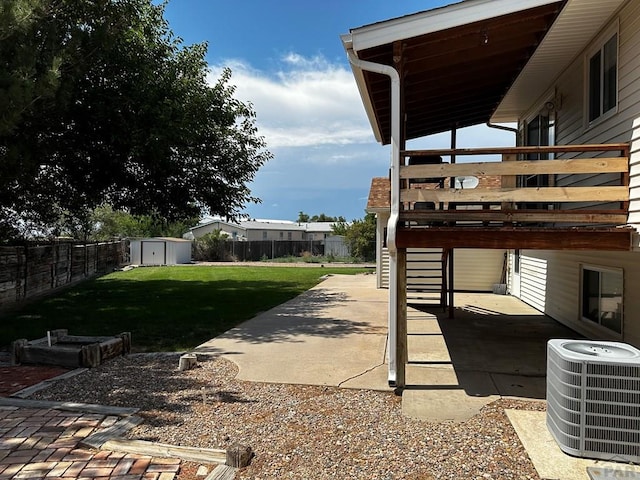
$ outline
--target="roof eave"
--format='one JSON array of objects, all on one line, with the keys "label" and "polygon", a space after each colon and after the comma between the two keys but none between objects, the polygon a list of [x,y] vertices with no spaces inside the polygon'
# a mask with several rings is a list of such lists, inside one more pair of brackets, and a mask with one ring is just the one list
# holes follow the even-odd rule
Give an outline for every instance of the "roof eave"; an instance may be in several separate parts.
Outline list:
[{"label": "roof eave", "polygon": [[[427,11],[352,29],[350,33],[341,36],[345,52],[353,51],[357,57],[358,52],[367,49],[391,44],[396,41],[445,30],[537,7],[558,3],[559,0],[467,0],[457,3]],[[363,70],[355,65],[351,64],[352,69],[363,105],[376,140],[382,144],[389,143],[383,132],[367,86]]]},{"label": "roof eave", "polygon": [[500,123],[516,121],[535,104],[545,101],[543,97],[552,87],[562,73],[581,53],[598,33],[610,20],[625,0],[568,0],[565,6],[545,37],[502,100],[491,117],[491,122]]},{"label": "roof eave", "polygon": [[[376,117],[374,108],[369,95],[364,76],[363,70],[349,61],[354,76],[359,93],[363,103],[364,108],[375,138],[377,142],[382,143],[383,139]],[[341,38],[345,51],[348,52],[353,49],[353,41],[352,34],[343,34]]]},{"label": "roof eave", "polygon": [[450,5],[357,28],[351,30],[352,44],[355,52],[369,48],[392,43],[396,41],[445,30],[459,26],[484,20],[491,18],[557,2],[557,0],[464,0]]}]

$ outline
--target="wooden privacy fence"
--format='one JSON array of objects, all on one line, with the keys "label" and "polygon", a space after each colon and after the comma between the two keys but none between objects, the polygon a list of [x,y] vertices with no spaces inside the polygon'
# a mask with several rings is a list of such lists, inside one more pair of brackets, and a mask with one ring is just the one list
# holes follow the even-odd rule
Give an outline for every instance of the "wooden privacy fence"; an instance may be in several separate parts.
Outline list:
[{"label": "wooden privacy fence", "polygon": [[80,244],[59,242],[48,244],[12,246],[0,247],[0,307],[5,307],[47,292],[91,277],[101,273],[105,273],[123,264],[128,254],[128,247],[126,241]]}]

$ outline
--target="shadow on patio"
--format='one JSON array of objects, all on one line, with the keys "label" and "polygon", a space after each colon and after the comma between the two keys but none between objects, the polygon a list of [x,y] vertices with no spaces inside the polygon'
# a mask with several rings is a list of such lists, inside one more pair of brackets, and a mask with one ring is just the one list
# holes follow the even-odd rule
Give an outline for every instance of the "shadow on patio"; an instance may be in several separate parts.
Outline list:
[{"label": "shadow on patio", "polygon": [[[581,338],[580,335],[513,297],[490,294],[456,294],[455,301],[457,306],[454,318],[450,319],[442,309],[422,306],[412,306],[408,313],[408,340],[409,350],[408,389],[463,389],[467,395],[474,396],[500,395],[545,399],[546,341],[552,338]],[[425,375],[427,369],[438,369],[439,377]],[[436,383],[428,384],[429,378],[435,379]],[[449,370],[449,375],[443,375],[445,370]]]}]

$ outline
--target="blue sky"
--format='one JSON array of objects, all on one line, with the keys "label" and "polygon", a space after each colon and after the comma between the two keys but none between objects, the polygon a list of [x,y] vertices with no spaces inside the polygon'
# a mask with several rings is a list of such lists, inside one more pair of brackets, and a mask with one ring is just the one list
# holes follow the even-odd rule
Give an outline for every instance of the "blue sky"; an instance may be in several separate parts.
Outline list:
[{"label": "blue sky", "polygon": [[[207,59],[210,65],[212,83],[223,67],[230,67],[238,99],[252,103],[257,114],[258,128],[274,158],[259,171],[251,187],[253,194],[263,199],[261,204],[247,206],[245,212],[252,218],[296,220],[299,210],[311,215],[323,213],[333,216],[343,216],[348,220],[363,218],[371,177],[387,175],[390,157],[389,149],[375,142],[339,37],[353,28],[449,4],[447,0],[406,0],[395,2],[387,0],[327,0],[319,1],[297,0],[170,0],[164,13],[174,33],[188,45],[205,41],[209,44]],[[473,127],[457,133],[460,147],[513,145],[513,135],[483,127]],[[440,148],[449,146],[448,134],[419,141],[419,148]]]}]

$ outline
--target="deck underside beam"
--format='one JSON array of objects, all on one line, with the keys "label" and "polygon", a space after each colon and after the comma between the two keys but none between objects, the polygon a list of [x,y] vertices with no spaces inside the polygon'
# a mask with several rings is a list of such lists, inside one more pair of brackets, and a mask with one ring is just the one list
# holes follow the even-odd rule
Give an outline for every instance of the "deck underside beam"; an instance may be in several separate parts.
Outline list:
[{"label": "deck underside beam", "polygon": [[466,228],[458,226],[456,227],[402,228],[397,231],[396,242],[398,248],[463,248],[573,250],[630,251],[632,247],[632,228],[588,229],[569,228],[565,229],[511,227],[495,228],[472,227]]}]

